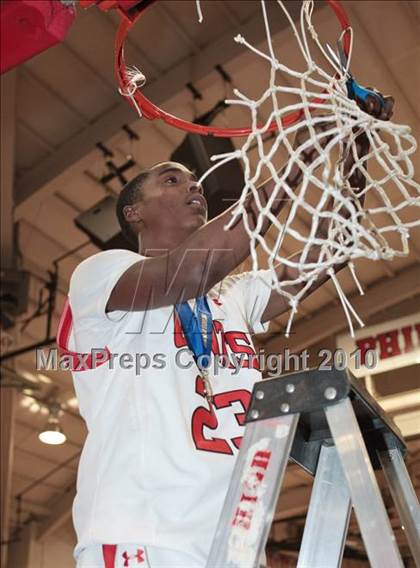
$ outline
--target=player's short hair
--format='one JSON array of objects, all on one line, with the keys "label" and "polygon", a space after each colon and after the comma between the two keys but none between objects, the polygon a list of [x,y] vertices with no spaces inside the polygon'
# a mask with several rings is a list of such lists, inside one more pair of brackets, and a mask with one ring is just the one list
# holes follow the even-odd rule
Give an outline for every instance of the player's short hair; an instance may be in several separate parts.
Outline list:
[{"label": "player's short hair", "polygon": [[134,231],[130,222],[126,218],[124,212],[124,206],[131,205],[141,200],[142,195],[141,190],[144,183],[150,174],[152,169],[144,169],[124,186],[119,194],[116,206],[116,214],[124,237],[133,245],[137,245],[137,235]]}]

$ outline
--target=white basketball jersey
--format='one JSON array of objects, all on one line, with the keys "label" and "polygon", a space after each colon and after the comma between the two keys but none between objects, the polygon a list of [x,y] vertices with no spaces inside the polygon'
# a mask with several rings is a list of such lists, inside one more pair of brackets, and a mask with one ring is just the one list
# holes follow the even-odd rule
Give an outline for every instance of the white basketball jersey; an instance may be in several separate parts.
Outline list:
[{"label": "white basketball jersey", "polygon": [[[243,432],[243,423],[253,384],[261,378],[251,334],[266,331],[260,320],[272,291],[266,282],[268,274],[262,271],[257,278],[250,273],[229,277],[209,292],[208,299],[213,318],[212,359],[225,354],[225,367],[210,367],[210,379],[215,399],[211,406],[204,395],[204,386],[173,307],[133,312],[116,311],[106,315],[105,308],[111,292],[121,275],[132,265],[145,257],[125,250],[111,250],[92,256],[77,267],[70,281],[69,300],[62,318],[58,336],[58,344],[78,360],[82,370],[72,372],[81,414],[86,422],[88,431],[79,466],[76,498],[73,509],[74,523],[78,538],[75,556],[85,547],[94,544],[141,543],[191,552],[204,559],[208,553],[225,496]],[[92,349],[101,350],[96,365]],[[236,360],[241,366],[239,373],[232,362]]]}]

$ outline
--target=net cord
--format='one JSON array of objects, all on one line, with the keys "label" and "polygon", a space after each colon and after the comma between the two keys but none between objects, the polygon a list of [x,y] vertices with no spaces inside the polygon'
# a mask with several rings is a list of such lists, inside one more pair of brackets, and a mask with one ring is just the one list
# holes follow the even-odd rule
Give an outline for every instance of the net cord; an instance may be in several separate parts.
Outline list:
[{"label": "net cord", "polygon": [[[342,30],[338,40],[349,44],[345,69],[324,48],[312,22],[313,0],[304,0],[298,26],[293,20],[281,0],[276,0],[289,22],[306,66],[304,70],[292,69],[276,56],[265,3],[261,0],[261,9],[267,40],[267,52],[253,46],[240,34],[234,39],[270,65],[269,84],[260,97],[254,100],[236,88],[233,99],[226,101],[230,105],[241,105],[250,111],[251,130],[241,147],[232,152],[212,156],[213,165],[201,176],[200,184],[218,168],[232,160],[238,160],[243,164],[244,188],[225,230],[229,230],[241,219],[250,239],[250,252],[253,272],[257,276],[260,269],[260,257],[265,256],[271,278],[271,286],[288,301],[291,309],[286,328],[286,336],[290,334],[299,303],[321,274],[328,274],[336,289],[352,336],[354,332],[353,319],[360,327],[363,323],[343,291],[336,274],[336,269],[347,263],[359,294],[364,294],[354,263],[357,259],[387,260],[408,254],[409,229],[420,224],[418,214],[413,220],[413,208],[420,207],[420,188],[414,179],[414,167],[410,158],[417,146],[408,126],[378,119],[366,113],[352,100],[348,98],[346,84],[353,47],[353,31],[349,26]],[[266,203],[260,199],[259,186],[266,169],[274,182],[274,189]],[[283,221],[272,213],[273,204],[280,198],[289,201],[287,216]],[[285,242],[291,237],[303,247],[297,255],[286,257],[283,253]],[[297,166],[302,174],[302,181],[295,191],[288,185],[287,180],[293,166]],[[331,67],[332,75],[315,63],[311,49],[312,43]],[[361,134],[368,136],[369,148],[366,155],[358,156],[357,141]],[[281,148],[288,156],[284,168],[277,170],[272,163]],[[309,138],[295,147],[291,141],[303,126],[309,131]],[[350,187],[350,180],[357,170],[366,180],[362,189]],[[256,222],[250,220],[246,205],[252,196],[258,213]],[[263,124],[258,122],[259,108],[270,103],[271,110]],[[284,73],[298,82],[298,86],[282,85],[277,80]],[[274,123],[277,127],[276,136],[268,148],[264,138]],[[310,216],[309,227],[305,234],[300,230],[298,221],[303,215]],[[299,113],[301,121],[287,125],[283,119],[289,113]],[[309,164],[301,157],[310,149],[316,151],[317,157]],[[329,222],[326,236],[319,236],[319,223],[324,220]],[[279,105],[279,97],[292,95],[299,100]],[[272,225],[269,238],[261,232],[267,219]],[[257,148],[258,160],[254,165],[250,157],[250,148]],[[353,163],[347,172],[344,164],[351,156]],[[284,269],[294,276],[284,279]],[[361,197],[367,197],[367,205],[361,205]],[[313,194],[320,195],[313,205]],[[400,247],[394,242],[398,235]],[[326,207],[332,201],[331,209]]]}]

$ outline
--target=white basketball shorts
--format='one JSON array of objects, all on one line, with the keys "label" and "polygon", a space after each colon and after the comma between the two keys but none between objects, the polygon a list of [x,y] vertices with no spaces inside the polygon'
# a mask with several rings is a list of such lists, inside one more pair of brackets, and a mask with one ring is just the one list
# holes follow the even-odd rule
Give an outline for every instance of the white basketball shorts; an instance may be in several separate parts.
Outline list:
[{"label": "white basketball shorts", "polygon": [[[80,554],[77,561],[77,568],[205,568],[205,561],[184,552],[152,546],[144,546],[136,544],[120,544],[116,545],[97,545],[86,548]],[[265,562],[260,567],[264,568]]]},{"label": "white basketball shorts", "polygon": [[80,554],[77,561],[77,568],[204,568],[201,562],[187,553],[151,546],[146,546],[134,544],[119,544],[117,545],[97,545],[86,548]]}]

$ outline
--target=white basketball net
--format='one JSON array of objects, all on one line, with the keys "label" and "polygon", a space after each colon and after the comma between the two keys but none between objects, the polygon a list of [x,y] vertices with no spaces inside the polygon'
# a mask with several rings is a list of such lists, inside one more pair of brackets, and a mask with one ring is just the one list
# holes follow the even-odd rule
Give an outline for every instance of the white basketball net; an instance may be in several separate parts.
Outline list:
[{"label": "white basketball net", "polygon": [[[347,96],[346,79],[337,64],[323,47],[312,24],[313,0],[303,1],[299,26],[295,25],[282,2],[276,0],[291,24],[300,51],[304,57],[306,69],[299,71],[289,68],[278,59],[274,51],[265,4],[261,2],[269,50],[265,53],[251,45],[240,35],[234,39],[271,65],[270,85],[258,100],[252,100],[238,90],[234,91],[236,98],[226,102],[231,105],[241,105],[250,112],[252,130],[241,148],[233,152],[211,157],[217,163],[203,175],[201,182],[215,169],[232,160],[242,160],[245,185],[227,229],[241,218],[249,235],[253,272],[261,268],[257,247],[264,251],[271,274],[271,287],[288,300],[291,310],[286,332],[287,337],[300,300],[321,274],[327,272],[333,279],[353,336],[352,316],[363,326],[362,322],[346,297],[335,275],[337,266],[347,262],[361,294],[362,289],[357,279],[352,261],[360,258],[388,260],[408,253],[409,228],[420,224],[414,208],[420,206],[420,187],[413,179],[414,171],[410,156],[416,150],[416,141],[410,134],[410,127],[374,118],[362,110]],[[357,167],[366,178],[366,186],[360,195],[367,194],[364,206],[360,205],[348,180]],[[268,169],[276,185],[268,203],[264,204],[257,188],[262,183],[263,168]],[[280,192],[286,191],[289,200],[287,217],[281,221],[269,211]],[[297,190],[293,190],[285,183],[293,164],[298,164],[304,179]],[[282,245],[287,236],[300,244],[301,252],[292,258],[285,258]],[[358,159],[355,138],[365,132],[371,145],[368,154]],[[309,43],[321,51],[331,69],[331,75],[315,63],[309,48]],[[287,151],[287,166],[279,174],[271,161],[281,147]],[[251,193],[260,211],[256,224],[250,225],[246,204]],[[287,114],[298,109],[304,110],[302,120],[288,127],[282,127],[281,119]],[[298,148],[293,148],[294,134],[303,126],[308,127],[312,136]],[[302,152],[315,145],[319,154],[313,163],[306,165],[300,158]],[[269,101],[273,104],[270,115],[263,125],[258,122],[259,108]],[[282,265],[296,269],[298,274],[294,279],[286,281],[278,278]],[[295,223],[303,211],[311,216],[310,226],[305,234]],[[278,131],[269,148],[263,143],[273,119],[277,122]],[[326,218],[330,220],[326,237],[315,238],[319,222]],[[281,85],[278,71],[300,81],[297,87]],[[296,103],[280,107],[279,99],[284,92],[296,96]],[[343,162],[350,152],[356,161],[350,172],[344,175]],[[252,167],[248,152],[256,144],[260,159],[256,167]],[[262,225],[267,218],[272,223],[271,240],[261,234]],[[317,133],[313,128],[320,122],[329,124],[327,131]],[[307,259],[314,246],[318,252],[316,261]],[[324,148],[318,142],[327,135],[332,137]],[[332,210],[324,208],[332,196],[334,200]],[[315,106],[309,102],[315,97],[324,100]],[[319,199],[312,204],[315,189]],[[309,110],[319,109],[318,115]]]}]

